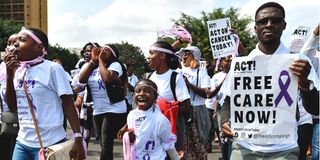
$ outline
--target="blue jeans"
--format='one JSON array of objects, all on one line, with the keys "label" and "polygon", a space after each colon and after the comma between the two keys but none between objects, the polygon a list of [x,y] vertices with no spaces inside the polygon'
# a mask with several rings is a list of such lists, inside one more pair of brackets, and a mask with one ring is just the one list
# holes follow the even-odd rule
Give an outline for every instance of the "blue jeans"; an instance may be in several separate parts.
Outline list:
[{"label": "blue jeans", "polygon": [[18,141],[16,141],[16,142],[13,154],[12,160],[38,160],[38,153],[40,149],[41,148],[37,148],[29,147],[23,144]]},{"label": "blue jeans", "polygon": [[320,144],[319,139],[319,129],[320,131],[319,119],[313,119],[313,131],[312,146],[312,160],[319,160],[319,142]]},{"label": "blue jeans", "polygon": [[232,147],[233,139],[231,138],[227,138],[227,142],[221,143],[221,151],[222,159],[225,160],[230,160],[231,155],[232,151]]}]

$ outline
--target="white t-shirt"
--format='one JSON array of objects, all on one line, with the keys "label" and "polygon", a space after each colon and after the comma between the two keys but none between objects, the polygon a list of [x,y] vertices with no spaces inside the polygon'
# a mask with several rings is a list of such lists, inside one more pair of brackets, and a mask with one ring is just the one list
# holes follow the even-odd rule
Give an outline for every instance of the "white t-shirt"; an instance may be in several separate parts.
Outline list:
[{"label": "white t-shirt", "polygon": [[[136,77],[133,73],[129,78],[128,76],[128,83],[134,87],[138,81],[137,75]],[[133,92],[129,91],[129,88],[127,91],[127,96],[126,97],[128,101],[129,104],[131,105],[133,102]]]},{"label": "white t-shirt", "polygon": [[299,93],[298,94],[298,102],[297,102],[299,109],[300,117],[298,123],[298,127],[299,125],[308,124],[313,124],[312,117],[312,115],[306,111],[304,107],[303,108],[302,99]]},{"label": "white t-shirt", "polygon": [[[316,48],[319,47],[319,36],[317,36],[312,32],[307,40],[301,49],[300,52],[304,54],[309,57],[315,70],[317,74],[319,79],[320,79],[320,51]],[[315,119],[319,119],[320,117],[319,115],[313,115],[311,116]],[[320,86],[320,84],[316,84],[314,85]]]},{"label": "white t-shirt", "polygon": [[[112,104],[110,102],[109,98],[107,94],[106,87],[100,76],[100,71],[99,67],[98,67],[91,72],[89,77],[88,80],[88,84],[91,90],[94,106],[93,115],[97,115],[105,113],[126,113],[127,110],[125,100]],[[122,68],[119,62],[113,62],[108,68],[108,70],[111,70],[117,72],[119,78],[123,73]]]},{"label": "white t-shirt", "polygon": [[[295,139],[295,143],[289,144],[291,143],[285,144],[277,144],[261,145],[249,143],[242,141],[237,142],[237,143],[246,148],[250,150],[255,151],[267,153],[283,151],[291,149],[298,147],[297,140],[298,136],[297,135],[297,124],[295,127],[294,137]],[[221,89],[222,92],[229,96],[231,95],[231,91],[229,86],[231,85],[231,79],[232,75],[231,74],[229,74],[233,72],[229,72],[225,81]],[[289,54],[290,52],[288,48],[283,45],[281,42],[278,48],[273,54]],[[265,54],[261,51],[260,51],[257,44],[255,49],[250,52],[249,56],[263,55]],[[312,68],[308,77],[308,79],[312,80],[314,82],[318,82],[317,77],[313,68]],[[302,54],[299,54],[299,58],[304,59],[308,59],[307,57]]]},{"label": "white t-shirt", "polygon": [[[222,72],[219,72],[213,75],[211,79],[210,78],[211,90],[214,90],[217,86],[221,85],[220,84],[226,76],[227,74],[227,73],[220,71]],[[222,98],[225,97],[223,93],[219,91],[216,96],[213,97],[209,99],[206,99],[205,103],[207,108],[212,109],[214,109],[214,105],[213,107],[215,101],[218,100],[224,99]]]},{"label": "white t-shirt", "polygon": [[137,160],[147,159],[156,160],[164,160],[166,157],[166,150],[173,149],[176,138],[171,132],[171,126],[169,121],[161,112],[158,106],[154,104],[154,105],[146,111],[141,110],[137,109],[132,110],[128,115],[127,120],[128,128],[133,129],[135,133],[136,137],[134,145],[131,149],[136,149],[136,156],[135,154]]},{"label": "white t-shirt", "polygon": [[[210,86],[210,78],[208,75],[206,70],[202,68],[192,69],[189,67],[185,67],[181,69],[181,71],[182,75],[186,77],[191,84],[200,88],[209,88]],[[197,94],[191,89],[189,89],[190,99],[191,105],[194,106],[204,105],[205,103],[205,98],[204,98]],[[197,76],[198,69],[199,71],[198,75]]]},{"label": "white t-shirt", "polygon": [[[32,102],[35,115],[38,125],[40,132],[41,139],[44,147],[51,145],[65,138],[66,134],[63,125],[64,116],[63,112],[62,103],[60,96],[65,95],[73,95],[69,82],[64,74],[64,70],[60,64],[46,60],[44,62],[30,68],[26,72],[25,79],[28,93]],[[35,129],[27,100],[23,87],[22,79],[17,79],[18,76],[16,71],[14,83],[17,99],[17,105],[20,129],[18,135],[17,140],[21,142],[21,143],[30,147],[34,147],[39,148],[40,146],[37,137]]]},{"label": "white t-shirt", "polygon": [[[158,74],[155,72],[151,74],[150,80],[152,80],[157,85],[158,89],[158,95],[159,93],[158,99],[164,99],[169,102],[173,102],[175,101],[174,98],[170,85],[171,73],[172,75],[173,70],[169,69],[168,71],[162,74]],[[185,100],[190,98],[187,87],[183,78],[181,75],[182,74],[177,74],[176,81],[176,90],[175,90],[177,98],[178,101],[181,102]]]}]

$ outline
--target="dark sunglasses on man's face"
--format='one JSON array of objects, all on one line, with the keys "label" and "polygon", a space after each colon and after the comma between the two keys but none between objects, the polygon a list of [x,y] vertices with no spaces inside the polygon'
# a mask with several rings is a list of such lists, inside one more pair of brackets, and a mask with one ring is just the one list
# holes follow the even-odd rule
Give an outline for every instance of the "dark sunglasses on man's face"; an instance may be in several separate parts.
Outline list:
[{"label": "dark sunglasses on man's face", "polygon": [[266,17],[264,18],[263,18],[259,20],[256,21],[256,25],[261,26],[267,25],[269,21],[269,19],[271,23],[274,24],[278,24],[284,21],[284,18],[280,17]]}]

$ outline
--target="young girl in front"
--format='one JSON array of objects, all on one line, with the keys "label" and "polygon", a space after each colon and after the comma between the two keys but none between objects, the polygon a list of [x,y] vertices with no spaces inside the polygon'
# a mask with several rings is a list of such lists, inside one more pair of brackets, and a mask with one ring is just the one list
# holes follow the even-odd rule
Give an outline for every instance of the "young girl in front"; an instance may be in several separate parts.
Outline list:
[{"label": "young girl in front", "polygon": [[171,133],[171,128],[169,120],[162,114],[159,108],[156,103],[157,95],[157,87],[155,83],[150,80],[146,79],[142,79],[136,83],[134,94],[134,101],[136,105],[136,109],[132,110],[127,117],[127,121],[129,133],[128,136],[131,143],[131,159],[135,159],[139,160],[146,159],[152,159],[163,160],[167,158],[167,153],[172,160],[176,160],[180,159],[176,150],[174,144],[176,140],[176,136]]}]

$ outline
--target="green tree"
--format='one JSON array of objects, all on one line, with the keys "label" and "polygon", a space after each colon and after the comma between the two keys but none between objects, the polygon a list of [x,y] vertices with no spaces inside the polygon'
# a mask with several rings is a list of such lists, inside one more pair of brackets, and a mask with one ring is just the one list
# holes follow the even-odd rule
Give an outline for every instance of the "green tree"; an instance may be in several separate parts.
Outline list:
[{"label": "green tree", "polygon": [[188,15],[182,12],[179,19],[173,21],[178,25],[185,27],[190,33],[192,35],[193,45],[198,46],[201,51],[204,58],[210,63],[213,59],[209,40],[209,36],[207,24],[207,21],[221,18],[230,17],[231,23],[232,28],[236,30],[236,31],[239,36],[242,43],[249,53],[255,47],[256,41],[255,35],[254,37],[247,28],[247,25],[253,20],[249,17],[240,17],[239,13],[239,9],[236,9],[232,7],[224,12],[222,8],[215,8],[212,12],[208,13],[201,11],[201,18],[196,18]]},{"label": "green tree", "polygon": [[72,53],[67,49],[62,47],[57,44],[56,44],[53,46],[49,45],[48,54],[46,57],[46,59],[52,60],[56,58],[60,59],[62,63],[62,65],[67,72],[70,72],[70,70],[74,69],[77,62],[78,62],[79,58],[77,54],[76,53]]},{"label": "green tree", "polygon": [[146,60],[140,47],[138,47],[128,43],[129,42],[120,42],[122,43],[117,43],[113,44],[118,48],[120,54],[119,59],[121,62],[126,63],[124,64],[130,63],[134,66],[135,72],[135,76],[136,74],[139,78],[144,72],[144,64],[146,61]]},{"label": "green tree", "polygon": [[15,33],[19,32],[22,26],[22,25],[15,22],[11,20],[8,20],[0,19],[0,38],[1,36],[0,41],[0,51],[4,51],[6,47],[7,40],[9,37],[11,35]]},{"label": "green tree", "polygon": [[[73,69],[79,58],[76,54],[77,53],[70,53],[70,51],[56,44],[57,45],[53,46],[49,45],[48,54],[46,57],[46,59],[53,60],[51,59],[57,58],[61,60],[63,64],[64,69],[69,72],[69,71]],[[0,37],[1,35],[0,42],[0,51],[4,51],[6,46],[7,38],[8,40],[9,36],[15,33],[18,33],[21,29],[22,25],[15,22],[11,20],[8,20],[0,19]]]}]

